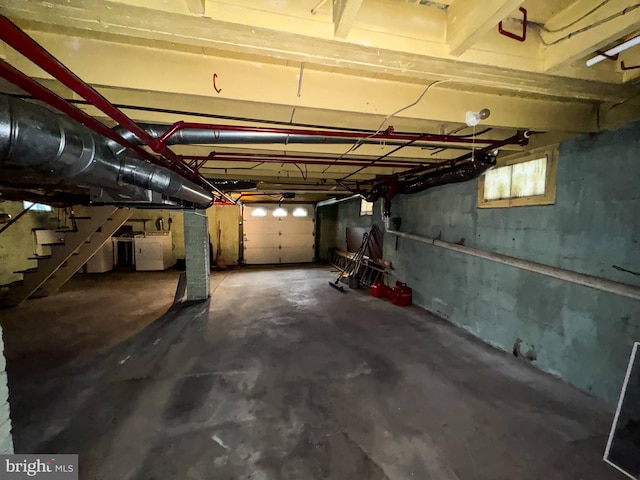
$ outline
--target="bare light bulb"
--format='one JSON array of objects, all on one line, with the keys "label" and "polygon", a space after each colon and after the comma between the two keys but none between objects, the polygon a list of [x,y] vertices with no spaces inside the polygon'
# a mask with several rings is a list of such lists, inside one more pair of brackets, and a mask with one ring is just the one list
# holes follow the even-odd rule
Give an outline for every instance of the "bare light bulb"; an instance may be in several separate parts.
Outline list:
[{"label": "bare light bulb", "polygon": [[481,120],[484,120],[489,117],[491,112],[488,108],[484,108],[478,112],[470,111],[466,111],[465,121],[468,126],[474,126],[478,125]]}]

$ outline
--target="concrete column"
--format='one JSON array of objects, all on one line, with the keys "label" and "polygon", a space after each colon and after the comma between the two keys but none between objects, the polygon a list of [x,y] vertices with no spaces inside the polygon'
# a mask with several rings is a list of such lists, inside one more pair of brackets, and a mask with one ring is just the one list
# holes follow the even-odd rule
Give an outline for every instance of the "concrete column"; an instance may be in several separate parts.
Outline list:
[{"label": "concrete column", "polygon": [[186,210],[184,213],[184,231],[186,270],[187,293],[187,300],[190,301],[208,299],[210,292],[210,266],[209,245],[208,224],[206,212],[203,210]]},{"label": "concrete column", "polygon": [[2,336],[2,330],[0,327],[0,454],[14,454],[13,443],[11,432],[12,427],[11,423],[8,395],[8,387],[6,369],[6,360],[4,354],[4,342]]}]

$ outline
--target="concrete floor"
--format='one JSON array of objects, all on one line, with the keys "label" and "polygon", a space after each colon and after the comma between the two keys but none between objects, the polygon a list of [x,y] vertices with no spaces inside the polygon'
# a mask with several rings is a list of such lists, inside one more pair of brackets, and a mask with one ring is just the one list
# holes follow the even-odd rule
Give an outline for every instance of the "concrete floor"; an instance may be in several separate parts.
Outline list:
[{"label": "concrete floor", "polygon": [[601,459],[612,414],[592,398],[512,357],[477,341],[459,329],[415,307],[401,308],[359,292],[339,293],[326,284],[333,276],[326,267],[264,270],[240,270],[214,276],[210,302],[175,306],[153,323],[152,318],[171,301],[177,277],[174,273],[95,276],[75,279],[67,291],[54,298],[30,301],[18,310],[3,312],[16,452],[38,452],[80,453],[81,479],[124,479],[383,479],[485,480],[621,479]]}]

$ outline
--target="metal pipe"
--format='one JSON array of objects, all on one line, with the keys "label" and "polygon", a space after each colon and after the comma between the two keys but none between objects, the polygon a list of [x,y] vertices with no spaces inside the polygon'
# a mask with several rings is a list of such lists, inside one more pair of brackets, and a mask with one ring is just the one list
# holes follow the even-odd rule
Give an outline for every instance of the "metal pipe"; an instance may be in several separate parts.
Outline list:
[{"label": "metal pipe", "polygon": [[116,157],[107,145],[106,139],[66,116],[56,114],[45,107],[0,94],[0,164],[4,177],[22,175],[25,170],[34,172],[44,177],[70,181],[82,187],[94,186],[117,192],[124,200],[135,201],[148,200],[147,189],[200,206],[209,206],[213,201],[213,195],[209,192],[175,172],[163,167],[131,157]]},{"label": "metal pipe", "polygon": [[[427,134],[394,134],[391,128],[378,134],[364,132],[344,131],[332,131],[301,129],[240,126],[185,122],[180,121],[170,126],[155,124],[139,124],[158,144],[174,145],[179,144],[350,144],[356,141],[366,144],[378,144],[382,142],[388,145],[401,145],[408,141],[413,141],[416,146],[429,143],[477,145],[492,147],[502,142],[498,140],[461,138],[456,136]],[[119,128],[118,133],[131,142],[139,141],[134,133]]]},{"label": "metal pipe", "polygon": [[[214,189],[197,171],[192,169],[187,165],[173,152],[162,143],[158,143],[133,121],[98,92],[82,80],[6,17],[0,14],[0,38],[17,51],[89,102],[119,124],[131,132],[144,144],[150,147],[157,153],[161,154],[172,170],[179,172],[185,177],[194,180],[207,188]],[[154,163],[158,161],[149,160]]]},{"label": "metal pipe", "polygon": [[295,190],[291,189],[271,189],[261,190],[262,193],[269,194],[278,194],[290,191],[297,194],[351,194],[352,192],[345,190],[339,190],[317,189],[296,189]]},{"label": "metal pipe", "polygon": [[103,124],[50,90],[44,87],[0,58],[0,77],[4,78],[16,86],[53,107],[96,132],[106,137],[120,145],[126,149],[130,149],[142,158],[157,164],[166,165],[166,162],[161,162],[159,159],[137,145],[126,140],[114,131]]},{"label": "metal pipe", "polygon": [[375,167],[398,168],[411,168],[423,165],[426,163],[415,162],[411,161],[407,162],[396,162],[390,161],[377,163],[371,166],[370,161],[362,161],[342,159],[342,161],[336,157],[303,157],[282,155],[258,154],[239,154],[235,155],[223,154],[216,154],[207,156],[194,156],[184,155],[183,160],[200,161],[221,161],[233,163],[264,163],[287,164],[310,165],[337,166],[363,166],[364,168]]},{"label": "metal pipe", "polygon": [[[256,159],[260,161],[267,159],[304,161],[309,160],[321,160],[331,164],[336,161],[347,162],[366,162],[371,161],[366,157],[349,157],[341,158],[337,156],[325,155],[312,155],[293,153],[280,154],[264,153],[226,152],[217,152],[213,151],[207,156],[181,156],[185,159],[200,159],[215,160],[233,158]],[[403,157],[394,157],[396,160],[386,160],[391,163],[396,164],[419,166],[429,163],[437,163],[438,160],[429,159],[413,160]]]},{"label": "metal pipe", "polygon": [[321,207],[331,205],[358,198],[362,200],[362,196],[360,194],[356,194],[348,197],[338,199],[334,198],[321,201],[316,203],[316,207]]},{"label": "metal pipe", "polygon": [[633,299],[640,300],[640,288],[630,285],[608,280],[593,276],[525,260],[510,256],[486,251],[431,238],[393,230],[387,230],[387,233],[461,253],[493,261],[518,268],[583,286]]}]

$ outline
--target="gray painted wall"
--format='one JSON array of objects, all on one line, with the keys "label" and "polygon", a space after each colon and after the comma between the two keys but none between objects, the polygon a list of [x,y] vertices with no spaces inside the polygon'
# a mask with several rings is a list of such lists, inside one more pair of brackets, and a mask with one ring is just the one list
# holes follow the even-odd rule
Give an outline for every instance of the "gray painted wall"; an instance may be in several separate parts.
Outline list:
[{"label": "gray painted wall", "polygon": [[338,204],[338,210],[336,218],[335,247],[346,251],[346,227],[358,227],[368,229],[375,223],[382,228],[382,223],[379,208],[379,201],[374,206],[374,210],[373,215],[360,215],[361,203],[361,199],[357,198],[352,200],[342,202]]},{"label": "gray painted wall", "polygon": [[316,257],[319,262],[327,262],[331,261],[331,256],[330,249],[336,247],[336,233],[337,225],[338,203],[317,208],[316,213]]},{"label": "gray painted wall", "polygon": [[[499,348],[512,352],[516,340],[521,339],[521,352],[533,351],[536,355],[535,365],[614,405],[619,393],[632,344],[640,339],[640,302],[553,279],[519,269],[401,238],[396,252],[394,236],[385,235],[385,258],[393,263],[395,277],[414,288],[414,302],[445,317]],[[586,136],[561,144],[558,169],[557,196],[555,205],[493,209],[477,209],[477,181],[439,187],[416,195],[400,196],[393,201],[392,216],[402,216],[402,231],[433,237],[442,232],[442,240],[455,242],[464,237],[466,245],[640,286],[640,277],[612,269],[613,264],[640,272],[640,139],[640,123],[617,131]],[[347,218],[352,213],[348,205],[339,205],[339,218]]]},{"label": "gray painted wall", "polygon": [[346,231],[347,227],[358,227],[368,229],[374,224],[383,228],[380,206],[380,202],[375,202],[373,215],[360,215],[361,202],[360,197],[330,205],[319,207],[316,212],[317,228],[316,234],[318,247],[317,252],[318,261],[331,261],[331,256],[329,250],[333,248],[337,248],[341,250],[346,250]]}]

